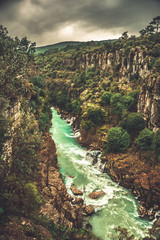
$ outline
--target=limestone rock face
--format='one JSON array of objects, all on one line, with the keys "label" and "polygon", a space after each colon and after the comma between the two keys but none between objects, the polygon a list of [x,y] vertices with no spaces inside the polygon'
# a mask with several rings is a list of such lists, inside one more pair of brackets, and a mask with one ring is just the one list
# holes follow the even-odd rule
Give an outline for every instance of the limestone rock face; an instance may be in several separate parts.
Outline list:
[{"label": "limestone rock face", "polygon": [[10,117],[8,118],[12,119],[12,125],[10,130],[11,134],[11,138],[5,142],[3,148],[2,152],[3,152],[2,158],[5,160],[7,160],[10,165],[12,161],[12,151],[13,137],[14,129],[19,125],[21,117],[21,101],[22,97],[20,96],[18,100],[15,102],[13,106],[5,111],[4,114],[5,117]]},{"label": "limestone rock face", "polygon": [[159,92],[160,86],[160,77],[155,77],[149,76],[144,82],[139,94],[138,105],[137,107],[139,112],[143,113],[144,119],[146,120],[147,126],[150,129],[154,131],[160,129],[160,120],[159,122],[160,116],[160,90]]},{"label": "limestone rock face", "polygon": [[104,195],[106,193],[102,191],[96,191],[89,194],[89,196],[90,198],[95,199],[96,199]]},{"label": "limestone rock face", "polygon": [[139,46],[131,48],[127,55],[124,49],[120,49],[113,52],[109,52],[105,49],[100,49],[90,52],[83,52],[83,54],[74,59],[68,58],[64,59],[64,65],[69,67],[73,67],[75,70],[79,69],[87,71],[88,69],[93,67],[97,70],[103,71],[110,75],[114,75],[116,71],[118,78],[117,80],[119,88],[123,89],[125,91],[128,87],[132,89],[134,85],[138,84],[139,86],[138,91],[139,89],[138,111],[143,114],[149,128],[155,131],[160,128],[160,121],[159,123],[160,115],[160,95],[159,91],[160,83],[160,78],[157,73],[155,74],[149,67],[151,59],[147,49],[143,49]]}]

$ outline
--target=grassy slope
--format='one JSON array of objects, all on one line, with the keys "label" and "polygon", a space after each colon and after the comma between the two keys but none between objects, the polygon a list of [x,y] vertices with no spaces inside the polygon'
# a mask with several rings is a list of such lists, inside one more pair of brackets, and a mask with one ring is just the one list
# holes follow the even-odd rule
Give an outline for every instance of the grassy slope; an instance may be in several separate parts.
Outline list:
[{"label": "grassy slope", "polygon": [[[44,46],[38,47],[36,48],[36,52],[37,54],[42,53],[46,52],[45,51],[53,49],[53,50],[56,49],[60,50],[67,47],[68,46],[73,46],[90,43],[91,42],[87,42],[73,41],[64,41],[66,42],[62,42],[54,44]],[[95,41],[95,45],[96,44],[100,43],[101,44],[108,41],[115,41],[115,39],[111,40],[107,40],[99,41]]]}]

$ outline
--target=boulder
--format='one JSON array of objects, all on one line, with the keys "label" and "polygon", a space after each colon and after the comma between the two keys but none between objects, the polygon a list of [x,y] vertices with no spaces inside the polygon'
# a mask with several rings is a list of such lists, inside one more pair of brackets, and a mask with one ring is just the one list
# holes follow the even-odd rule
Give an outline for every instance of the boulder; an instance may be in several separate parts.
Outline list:
[{"label": "boulder", "polygon": [[75,200],[71,202],[74,204],[79,204],[83,205],[84,200],[81,198],[75,198]]},{"label": "boulder", "polygon": [[77,196],[78,195],[83,195],[83,192],[72,185],[70,188],[73,194]]},{"label": "boulder", "polygon": [[138,212],[140,217],[144,217],[147,216],[147,209],[144,207],[146,206],[140,205]]},{"label": "boulder", "polygon": [[89,194],[89,196],[90,198],[95,199],[96,199],[104,195],[106,193],[103,191],[96,191]]},{"label": "boulder", "polygon": [[85,211],[87,216],[89,216],[95,213],[95,212],[94,208],[90,205],[89,205],[85,207],[84,211]]}]

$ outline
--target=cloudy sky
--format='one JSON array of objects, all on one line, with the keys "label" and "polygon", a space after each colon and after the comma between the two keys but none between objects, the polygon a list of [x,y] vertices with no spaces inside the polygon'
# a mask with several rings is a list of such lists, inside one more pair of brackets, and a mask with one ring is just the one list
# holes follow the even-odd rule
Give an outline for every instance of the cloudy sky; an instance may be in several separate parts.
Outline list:
[{"label": "cloudy sky", "polygon": [[10,34],[12,37],[19,36],[20,38],[26,35],[28,39],[37,43],[37,46],[46,45],[63,41],[75,40],[79,41],[102,40],[116,38],[120,37],[123,32],[128,31],[129,35],[134,34],[138,35],[139,30],[147,26],[153,18],[160,15],[160,0],[0,0],[0,25],[6,26]]}]

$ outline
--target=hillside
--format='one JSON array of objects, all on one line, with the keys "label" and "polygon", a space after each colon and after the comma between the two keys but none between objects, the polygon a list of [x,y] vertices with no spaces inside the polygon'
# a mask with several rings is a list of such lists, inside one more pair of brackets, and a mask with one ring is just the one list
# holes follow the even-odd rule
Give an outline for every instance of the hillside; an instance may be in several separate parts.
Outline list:
[{"label": "hillside", "polygon": [[114,40],[110,40],[96,41],[83,42],[75,41],[70,41],[62,42],[58,43],[45,46],[37,47],[36,48],[36,52],[37,54],[41,53],[45,53],[47,51],[58,51],[64,49],[71,48],[75,48],[76,46],[81,47],[93,45],[100,45],[106,42],[117,41],[113,39]]},{"label": "hillside", "polygon": [[54,50],[66,48],[68,45],[71,46],[75,46],[81,43],[81,42],[72,41],[68,41],[66,42],[62,42],[58,43],[45,46],[37,47],[36,48],[36,52],[37,54],[42,53],[43,53],[48,50]]}]

